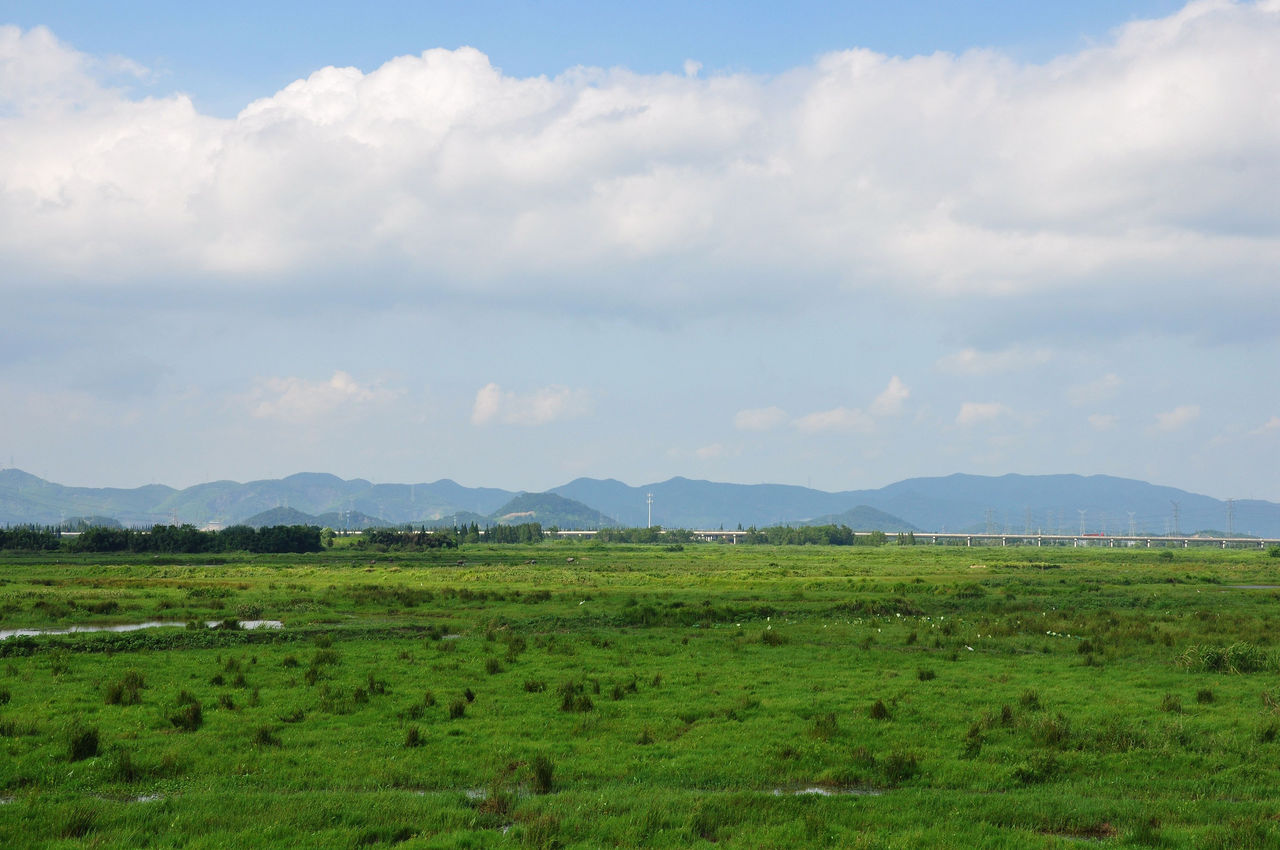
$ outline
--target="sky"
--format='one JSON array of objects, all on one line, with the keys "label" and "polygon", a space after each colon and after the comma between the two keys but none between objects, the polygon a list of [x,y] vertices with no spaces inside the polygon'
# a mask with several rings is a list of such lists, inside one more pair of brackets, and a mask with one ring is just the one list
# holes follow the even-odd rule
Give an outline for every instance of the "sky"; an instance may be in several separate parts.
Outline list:
[{"label": "sky", "polygon": [[437,480],[538,491],[584,476],[646,484],[672,476],[856,490],[932,474],[1074,473],[1128,476],[1220,497],[1280,499],[1280,292],[1280,0],[1045,4],[977,2],[738,4],[387,3],[372,11],[347,3],[33,3],[0,1],[0,460],[64,484],[125,487],[271,478],[308,470],[393,483]]}]

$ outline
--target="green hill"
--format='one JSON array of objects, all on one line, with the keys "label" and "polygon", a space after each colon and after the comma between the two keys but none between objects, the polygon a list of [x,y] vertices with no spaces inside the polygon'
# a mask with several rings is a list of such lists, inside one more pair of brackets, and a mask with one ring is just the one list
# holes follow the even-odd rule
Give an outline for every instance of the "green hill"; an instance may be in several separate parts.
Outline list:
[{"label": "green hill", "polygon": [[544,528],[553,526],[565,529],[593,529],[616,526],[615,522],[600,512],[580,502],[550,493],[521,493],[491,514],[493,521],[503,524],[516,524],[528,522],[539,522]]}]

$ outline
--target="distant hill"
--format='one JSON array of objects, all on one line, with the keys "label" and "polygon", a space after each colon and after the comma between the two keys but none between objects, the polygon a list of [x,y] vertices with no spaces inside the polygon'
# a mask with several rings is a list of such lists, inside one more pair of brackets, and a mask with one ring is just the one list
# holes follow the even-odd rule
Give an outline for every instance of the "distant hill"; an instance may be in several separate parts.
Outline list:
[{"label": "distant hill", "polygon": [[279,526],[292,526],[297,525],[320,526],[315,517],[289,507],[276,507],[245,519],[237,524],[256,528]]},{"label": "distant hill", "polygon": [[910,523],[895,516],[865,505],[859,505],[845,512],[818,517],[806,522],[805,525],[843,525],[855,531],[912,532],[921,530]]},{"label": "distant hill", "polygon": [[553,526],[565,529],[595,529],[617,525],[611,519],[600,512],[580,502],[551,493],[521,493],[491,514],[492,521],[507,524],[517,524],[527,522],[539,522],[544,528]]},{"label": "distant hill", "polygon": [[[493,488],[468,488],[446,479],[424,484],[380,484],[316,473],[243,483],[216,481],[179,490],[159,485],[130,489],[65,487],[15,469],[0,470],[0,524],[56,525],[65,517],[109,517],[129,527],[173,522],[198,524],[243,522],[284,504],[318,524],[339,528],[406,524],[449,527],[453,524],[532,521],[568,528],[647,525],[649,518],[647,496],[653,494],[652,521],[667,528],[708,528],[830,522],[888,530],[905,527],[926,531],[1047,531],[1088,532],[1156,534],[1230,528],[1236,533],[1280,538],[1280,504],[1258,500],[1235,500],[1230,519],[1226,502],[1174,488],[1104,475],[1007,475],[995,477],[962,474],[910,479],[873,490],[827,492],[790,485],[766,484],[744,485],[676,478],[637,487],[612,479],[577,479],[543,494],[524,494]],[[348,527],[340,518],[353,517]]]}]

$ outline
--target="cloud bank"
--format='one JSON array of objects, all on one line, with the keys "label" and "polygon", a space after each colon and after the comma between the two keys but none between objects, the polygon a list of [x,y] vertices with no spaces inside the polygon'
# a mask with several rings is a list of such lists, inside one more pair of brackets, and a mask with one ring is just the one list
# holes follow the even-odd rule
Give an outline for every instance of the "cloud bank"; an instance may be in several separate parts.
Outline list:
[{"label": "cloud bank", "polygon": [[[1268,298],[1280,259],[1280,208],[1259,186],[1280,185],[1280,3],[1203,0],[1165,19],[1131,22],[1098,46],[1037,66],[984,50],[896,59],[861,49],[833,52],[777,77],[705,73],[641,75],[618,69],[573,68],[554,78],[508,77],[472,47],[398,57],[371,71],[328,67],[248,105],[232,120],[202,116],[184,95],[139,96],[113,85],[120,69],[78,52],[46,30],[0,27],[0,260],[8,270],[0,288],[44,287],[315,288],[352,279],[419,297],[509,298],[555,310],[637,311],[657,302],[673,308],[864,290],[1008,300],[1106,298],[1113,307],[1162,301],[1188,324],[1205,280],[1225,302]],[[964,351],[940,367],[955,372],[998,372],[1012,363]]]}]

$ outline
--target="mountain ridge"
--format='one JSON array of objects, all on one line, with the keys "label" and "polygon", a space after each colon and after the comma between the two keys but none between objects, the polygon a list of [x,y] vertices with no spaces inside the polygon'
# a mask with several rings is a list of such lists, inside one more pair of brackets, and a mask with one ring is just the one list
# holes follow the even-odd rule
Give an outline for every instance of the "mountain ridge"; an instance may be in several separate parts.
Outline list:
[{"label": "mountain ridge", "polygon": [[[1203,529],[1223,529],[1267,537],[1280,537],[1280,503],[1248,499],[1225,501],[1175,488],[1116,476],[1067,474],[983,476],[957,472],[951,475],[906,479],[875,489],[829,492],[788,484],[736,484],[677,477],[636,487],[615,479],[578,478],[542,493],[580,502],[587,518],[597,511],[603,524],[642,526],[652,524],[675,528],[758,527],[835,519],[860,507],[888,515],[892,521],[926,531],[982,532],[987,531],[1093,533],[1188,534]],[[66,487],[12,468],[0,470],[0,524],[55,524],[71,516],[111,516],[126,525],[145,526],[173,521],[231,525],[275,508],[288,507],[313,516],[362,514],[394,524],[447,524],[493,516],[503,505],[525,493],[497,488],[467,487],[447,478],[419,484],[376,484],[364,479],[342,479],[328,473],[299,473],[280,479],[208,482],[181,489],[154,484],[132,489]]]}]

